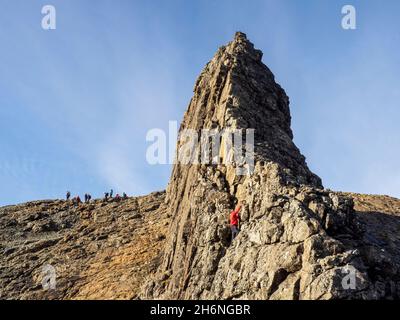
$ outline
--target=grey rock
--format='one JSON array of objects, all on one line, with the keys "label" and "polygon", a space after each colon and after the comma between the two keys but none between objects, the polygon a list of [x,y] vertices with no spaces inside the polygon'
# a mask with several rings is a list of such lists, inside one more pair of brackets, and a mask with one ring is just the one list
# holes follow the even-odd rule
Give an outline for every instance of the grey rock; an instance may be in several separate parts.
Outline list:
[{"label": "grey rock", "polygon": [[[395,290],[384,292],[382,283],[371,278],[369,271],[372,265],[384,265],[385,271],[378,271],[386,277],[399,276],[398,267],[392,268],[392,262],[387,255],[378,253],[363,245],[352,198],[345,195],[324,190],[320,178],[309,170],[303,156],[293,142],[288,98],[284,90],[275,82],[273,73],[262,63],[262,52],[256,49],[243,33],[237,33],[233,41],[220,48],[212,60],[208,63],[196,82],[194,93],[184,117],[180,130],[189,129],[255,129],[255,171],[249,176],[238,176],[233,165],[194,165],[175,164],[167,190],[166,203],[172,218],[161,264],[156,274],[143,286],[141,298],[148,299],[315,299],[359,298],[370,299],[379,297],[396,296]],[[241,213],[242,221],[241,232],[230,245],[227,218],[236,201],[245,203]],[[348,270],[353,270],[356,287],[352,289],[345,289],[342,283]],[[177,151],[182,144],[178,140]]]}]

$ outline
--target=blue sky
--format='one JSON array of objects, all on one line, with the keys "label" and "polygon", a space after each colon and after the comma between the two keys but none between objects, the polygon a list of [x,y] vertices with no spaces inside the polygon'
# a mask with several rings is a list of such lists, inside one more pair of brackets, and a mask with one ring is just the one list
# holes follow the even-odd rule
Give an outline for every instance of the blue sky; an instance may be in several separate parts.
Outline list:
[{"label": "blue sky", "polygon": [[[167,129],[169,120],[181,121],[191,96],[195,80],[206,63],[211,59],[218,47],[231,40],[236,30],[244,31],[255,45],[264,52],[263,62],[268,65],[290,97],[293,129],[296,143],[306,157],[310,168],[322,178],[325,187],[337,190],[394,195],[400,198],[400,172],[398,164],[400,153],[399,103],[400,37],[400,1],[279,0],[247,1],[199,0],[195,1],[51,0],[0,0],[0,206],[37,199],[60,198],[70,189],[73,194],[89,192],[98,198],[107,189],[137,195],[164,189],[168,181],[171,168],[167,165],[150,166],[146,161],[146,132],[153,128]],[[57,9],[57,30],[44,31],[41,27],[41,8],[48,3]],[[357,11],[357,30],[341,29],[341,7],[346,4],[353,4]]]}]

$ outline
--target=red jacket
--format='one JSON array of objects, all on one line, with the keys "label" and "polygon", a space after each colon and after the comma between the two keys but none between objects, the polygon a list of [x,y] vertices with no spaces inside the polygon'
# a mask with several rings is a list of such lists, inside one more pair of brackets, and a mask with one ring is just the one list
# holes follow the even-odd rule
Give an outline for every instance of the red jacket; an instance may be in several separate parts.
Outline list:
[{"label": "red jacket", "polygon": [[241,208],[240,207],[230,213],[230,225],[238,226],[239,220],[239,212]]}]

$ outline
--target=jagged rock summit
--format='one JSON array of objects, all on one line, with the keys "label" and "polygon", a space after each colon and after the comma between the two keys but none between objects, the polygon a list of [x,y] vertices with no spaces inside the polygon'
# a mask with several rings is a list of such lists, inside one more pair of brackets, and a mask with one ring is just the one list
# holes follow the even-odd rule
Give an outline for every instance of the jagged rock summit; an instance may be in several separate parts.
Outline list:
[{"label": "jagged rock summit", "polygon": [[194,90],[194,95],[182,122],[181,129],[193,129],[197,130],[208,129],[255,129],[255,151],[257,159],[276,163],[286,173],[280,172],[288,180],[295,181],[300,184],[309,184],[321,188],[321,180],[308,169],[304,158],[292,140],[291,119],[289,107],[289,99],[284,90],[274,81],[274,76],[267,66],[262,63],[262,52],[254,48],[253,44],[249,41],[244,33],[237,32],[233,41],[226,46],[220,48],[214,57],[207,65],[196,82]]},{"label": "jagged rock summit", "polygon": [[[6,299],[241,299],[399,299],[400,292],[400,200],[384,196],[371,196],[334,192],[323,188],[320,178],[310,171],[303,156],[293,142],[288,96],[275,81],[272,72],[263,64],[261,51],[257,50],[243,33],[238,32],[229,44],[220,48],[196,81],[194,93],[181,125],[180,134],[189,129],[197,132],[208,129],[219,131],[227,129],[238,130],[254,129],[254,165],[229,160],[229,154],[221,147],[218,163],[175,163],[166,191],[126,200],[122,202],[97,200],[77,206],[63,200],[35,202],[0,208],[0,299]],[[238,202],[244,203],[241,213],[241,231],[231,244],[228,214]],[[48,264],[54,266],[57,276],[57,288],[46,292],[42,287],[43,266]],[[178,140],[178,151],[186,144]]]},{"label": "jagged rock summit", "polygon": [[[242,129],[255,128],[255,167],[253,173],[246,175],[237,175],[235,164],[191,165],[175,164],[167,191],[166,204],[172,217],[172,221],[158,275],[143,287],[142,298],[191,299],[316,299],[380,297],[373,281],[369,277],[364,259],[358,247],[358,241],[362,236],[361,225],[356,221],[351,198],[323,189],[320,179],[308,169],[304,158],[294,144],[290,123],[289,99],[283,89],[275,82],[273,74],[262,62],[262,52],[255,49],[244,33],[238,32],[228,45],[221,47],[199,76],[194,89],[194,95],[185,114],[180,130],[224,129],[229,128]],[[237,202],[243,202],[241,231],[236,239],[230,244],[227,215]],[[343,279],[350,271],[357,284],[356,288],[349,290],[343,283]]]}]

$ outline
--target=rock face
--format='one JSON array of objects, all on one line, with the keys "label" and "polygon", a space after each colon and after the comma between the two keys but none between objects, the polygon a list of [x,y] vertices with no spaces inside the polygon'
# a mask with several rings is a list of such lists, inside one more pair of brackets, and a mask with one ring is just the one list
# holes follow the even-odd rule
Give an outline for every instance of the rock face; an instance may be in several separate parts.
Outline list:
[{"label": "rock face", "polygon": [[[196,82],[193,97],[185,114],[180,130],[227,129],[255,128],[255,168],[253,174],[237,176],[236,165],[175,164],[167,191],[166,202],[172,216],[172,220],[161,265],[155,278],[144,286],[142,298],[185,299],[313,299],[398,297],[398,289],[394,283],[388,286],[388,282],[398,278],[398,262],[387,274],[380,269],[371,273],[375,260],[368,257],[377,255],[366,248],[363,225],[356,215],[351,197],[323,189],[320,179],[308,169],[304,158],[292,141],[293,136],[290,127],[289,99],[282,88],[275,82],[273,74],[261,61],[262,53],[254,48],[243,33],[237,33],[233,41],[220,49],[207,65]],[[241,231],[235,240],[230,244],[230,231],[227,222],[227,215],[237,202],[243,202]],[[178,151],[183,143],[178,141]]]},{"label": "rock face", "polygon": [[[233,41],[220,49],[207,65],[196,82],[193,96],[180,128],[181,135],[187,128],[197,133],[203,130],[254,129],[254,168],[240,161],[228,162],[229,153],[220,150],[217,156],[221,161],[214,164],[175,164],[167,191],[118,202],[104,202],[97,200],[92,203],[76,206],[64,201],[39,201],[0,209],[0,299],[293,299],[400,299],[400,200],[388,197],[334,192],[323,188],[320,178],[310,171],[303,156],[293,142],[288,98],[283,89],[275,82],[273,74],[262,62],[262,53],[254,48],[243,33],[237,33]],[[241,214],[241,231],[231,243],[228,214],[238,202],[243,203]],[[57,289],[45,291],[42,287],[43,267],[47,264],[54,266],[57,277]],[[178,150],[186,145],[180,138]],[[239,174],[238,169],[247,169],[247,174]]]},{"label": "rock face", "polygon": [[[165,193],[161,192],[142,197],[132,198],[119,202],[104,202],[97,200],[90,204],[82,204],[77,207],[66,201],[38,201],[16,206],[0,208],[0,299],[131,299],[137,297],[144,278],[157,268],[168,225],[167,213],[159,208],[165,197]],[[46,273],[43,269],[47,264],[55,268],[56,282],[55,290],[43,290],[42,282]]]}]

